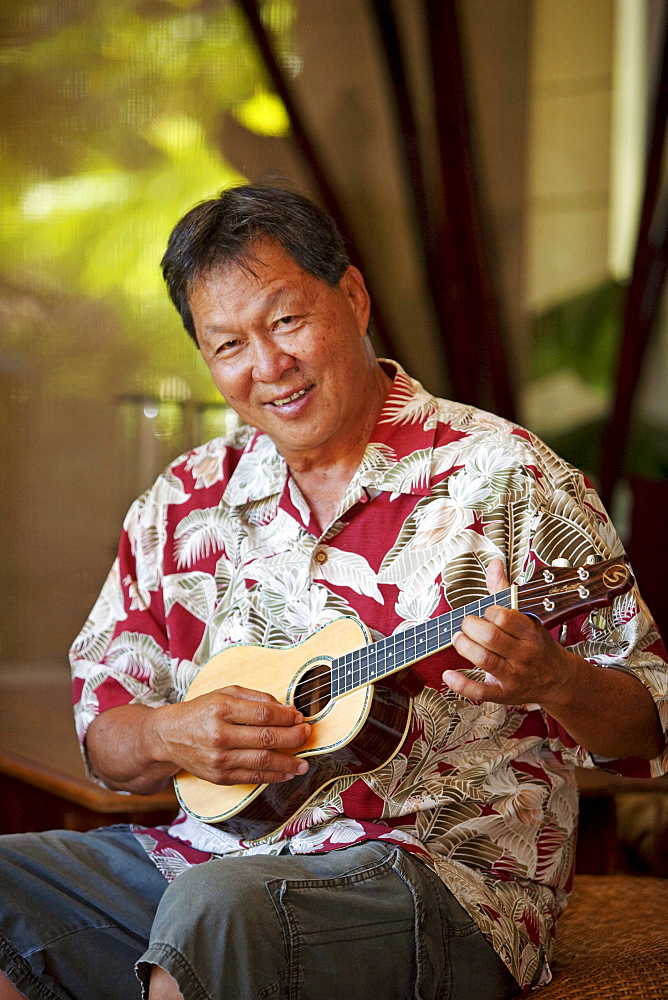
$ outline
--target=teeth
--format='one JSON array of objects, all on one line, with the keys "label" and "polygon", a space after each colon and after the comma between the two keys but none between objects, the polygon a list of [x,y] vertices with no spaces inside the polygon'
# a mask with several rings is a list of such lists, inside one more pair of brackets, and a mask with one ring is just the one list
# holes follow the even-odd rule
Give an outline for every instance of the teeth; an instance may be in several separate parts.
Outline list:
[{"label": "teeth", "polygon": [[280,407],[289,403],[299,398],[307,393],[307,389],[297,391],[290,396],[285,399],[274,401],[272,405]]}]

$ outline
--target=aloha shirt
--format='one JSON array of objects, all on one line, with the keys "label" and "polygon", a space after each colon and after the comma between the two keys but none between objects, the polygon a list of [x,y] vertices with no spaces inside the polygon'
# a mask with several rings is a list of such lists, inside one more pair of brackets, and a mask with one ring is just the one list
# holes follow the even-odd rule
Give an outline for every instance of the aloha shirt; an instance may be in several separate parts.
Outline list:
[{"label": "aloha shirt", "polygon": [[[589,482],[529,432],[489,413],[433,397],[392,362],[382,362],[395,381],[368,446],[332,523],[322,532],[269,437],[247,426],[226,439],[215,439],[177,459],[128,512],[117,558],[99,598],[71,653],[77,726],[82,748],[90,721],[103,710],[132,701],[157,707],[180,699],[203,663],[233,642],[293,645],[338,616],[353,615],[365,622],[375,640],[485,596],[485,567],[493,557],[504,559],[511,581],[521,584],[559,557],[578,567],[590,556],[602,559],[621,554],[621,543]],[[370,838],[389,841],[422,858],[446,883],[524,988],[549,981],[556,918],[565,906],[572,879],[577,811],[573,766],[595,763],[538,705],[475,704],[443,686],[442,671],[467,666],[452,647],[418,662],[413,669],[424,686],[415,699],[411,726],[397,756],[372,775],[342,778],[319,793],[286,829],[257,841],[240,840],[221,825],[208,825],[181,812],[169,827],[132,829],[158,867],[170,880],[191,865],[225,854],[332,851]],[[611,608],[572,620],[558,638],[572,649],[601,667],[630,670],[650,689],[668,730],[668,680],[660,638],[636,589],[618,598]],[[605,761],[605,766],[642,777],[668,771],[668,752],[655,761]]]}]

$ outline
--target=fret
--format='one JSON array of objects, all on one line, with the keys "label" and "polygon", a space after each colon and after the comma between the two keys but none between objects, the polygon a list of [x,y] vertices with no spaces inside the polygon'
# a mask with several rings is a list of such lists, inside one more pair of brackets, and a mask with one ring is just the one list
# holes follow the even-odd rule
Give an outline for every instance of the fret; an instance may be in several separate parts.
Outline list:
[{"label": "fret", "polygon": [[395,655],[395,646],[394,637],[390,637],[386,640],[387,646],[387,651],[385,657],[385,662],[389,671],[394,670],[397,662],[397,659]]},{"label": "fret", "polygon": [[393,636],[395,651],[395,666],[401,664],[405,664],[406,660],[405,645],[405,633],[402,631]]},{"label": "fret", "polygon": [[430,654],[438,650],[440,641],[440,632],[438,619],[429,622],[426,629],[427,635],[427,644]]},{"label": "fret", "polygon": [[332,661],[332,696],[336,697],[361,687],[446,648],[451,644],[452,636],[460,629],[464,617],[470,613],[482,617],[486,608],[496,605],[512,607],[512,587],[494,595],[488,595],[465,606],[396,633]]}]

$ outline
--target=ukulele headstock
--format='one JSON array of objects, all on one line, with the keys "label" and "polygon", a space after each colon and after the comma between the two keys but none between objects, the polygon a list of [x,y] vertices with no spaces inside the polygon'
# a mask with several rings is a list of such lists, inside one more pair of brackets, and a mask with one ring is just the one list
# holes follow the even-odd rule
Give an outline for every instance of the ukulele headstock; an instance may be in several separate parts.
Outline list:
[{"label": "ukulele headstock", "polygon": [[567,567],[547,566],[538,571],[530,582],[518,589],[518,610],[538,618],[545,627],[552,628],[580,614],[611,605],[616,597],[630,590],[634,582],[626,555],[600,562],[589,562],[579,567]]}]

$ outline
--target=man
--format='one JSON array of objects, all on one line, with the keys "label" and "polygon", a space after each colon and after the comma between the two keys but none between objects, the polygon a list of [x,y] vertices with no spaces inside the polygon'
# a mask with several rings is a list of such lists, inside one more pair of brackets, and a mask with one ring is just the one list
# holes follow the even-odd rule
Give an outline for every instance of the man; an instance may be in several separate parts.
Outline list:
[{"label": "man", "polygon": [[[170,293],[219,390],[247,425],[230,439],[213,441],[177,460],[128,514],[116,564],[72,652],[78,730],[91,773],[111,788],[150,794],[182,771],[214,788],[266,785],[275,797],[288,796],[316,763],[298,755],[314,731],[289,696],[273,697],[257,679],[255,644],[288,648],[342,615],[364,620],[373,639],[394,634],[515,582],[522,584],[559,558],[578,566],[622,551],[606,515],[584,478],[523,429],[470,407],[434,399],[393,363],[376,361],[368,338],[369,296],[330,219],[300,195],[245,185],[191,210],[173,231],[162,266]],[[321,789],[274,828],[182,813],[168,829],[109,829],[88,834],[58,833],[5,838],[0,855],[5,915],[0,924],[1,998],[133,997],[133,964],[150,1000],[170,998],[468,998],[501,1000],[548,979],[554,927],[572,875],[576,804],[572,766],[599,756],[646,775],[666,770],[667,677],[658,635],[635,591],[603,612],[579,615],[556,638],[530,617],[492,602],[483,614],[464,617],[448,650],[420,659],[413,667],[414,715],[394,754],[369,774],[343,776]],[[234,643],[242,643],[238,681],[182,700],[202,665]]]}]

